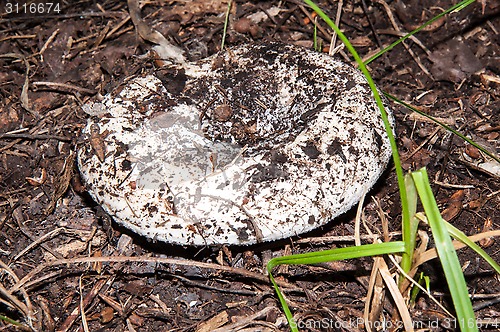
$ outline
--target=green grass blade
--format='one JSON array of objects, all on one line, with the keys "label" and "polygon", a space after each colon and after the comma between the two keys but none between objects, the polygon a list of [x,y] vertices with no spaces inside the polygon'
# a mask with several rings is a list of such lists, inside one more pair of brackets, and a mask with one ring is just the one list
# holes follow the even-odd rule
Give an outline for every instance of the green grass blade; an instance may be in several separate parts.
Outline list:
[{"label": "green grass blade", "polygon": [[[337,34],[358,64],[360,69],[364,75],[373,93],[374,98],[380,111],[390,143],[393,157],[394,164],[397,176],[400,196],[402,207],[402,234],[403,241],[408,245],[411,235],[410,230],[411,232],[410,220],[411,216],[409,211],[404,180],[404,175],[396,143],[388,117],[380,95],[368,70],[355,49],[344,34],[326,14],[311,0],[304,0],[304,2],[312,8]],[[411,265],[409,246],[402,256],[402,265],[406,267],[406,268]],[[405,270],[407,273],[409,270]]]},{"label": "green grass blade", "polygon": [[314,22],[313,39],[313,48],[315,51],[319,51],[318,48],[317,31],[317,27],[316,18]]},{"label": "green grass blade", "polygon": [[[418,196],[414,182],[410,174],[405,174],[405,187],[407,195],[408,208],[410,216],[409,229],[409,233],[407,236],[407,247],[408,259],[402,260],[400,265],[403,271],[408,271],[412,268],[413,256],[416,245],[416,235],[418,230],[419,220],[415,217],[417,209]],[[401,278],[399,282],[401,282],[405,279]],[[407,226],[403,223],[402,228]],[[402,231],[405,233],[405,230]]]},{"label": "green grass blade", "polygon": [[354,247],[339,248],[315,252],[279,257],[271,259],[267,265],[267,269],[270,280],[272,283],[290,326],[291,331],[296,332],[298,331],[296,323],[283,295],[282,294],[272,274],[272,269],[278,265],[287,264],[315,264],[325,262],[379,255],[404,252],[406,249],[404,242],[400,241],[370,244]]},{"label": "green grass blade", "polygon": [[469,239],[464,233],[446,221],[444,221],[447,228],[452,237],[460,241],[465,244],[473,250],[483,258],[499,275],[500,273],[500,265],[496,262],[479,246],[474,242]]},{"label": "green grass blade", "polygon": [[390,99],[421,115],[429,119],[442,127],[448,131],[459,137],[475,147],[487,155],[491,158],[500,163],[500,158],[496,156],[469,138],[457,131],[445,124],[436,119],[430,115],[423,112],[419,110],[413,106],[402,101],[390,94],[384,93],[385,96]]},{"label": "green grass blade", "polygon": [[474,313],[471,302],[469,298],[468,290],[463,273],[449,234],[448,229],[442,218],[434,196],[430,186],[426,169],[422,168],[412,174],[417,190],[426,214],[435,242],[436,249],[443,269],[453,302],[461,331],[478,331]]},{"label": "green grass blade", "polygon": [[22,324],[6,316],[0,314],[0,321],[4,321],[13,325],[20,327],[25,327]]},{"label": "green grass blade", "polygon": [[229,20],[230,13],[232,5],[232,0],[230,0],[228,3],[224,23],[222,39],[221,44],[221,50],[223,50],[225,45],[225,40],[227,35],[227,31]]},{"label": "green grass blade", "polygon": [[[271,283],[272,283],[277,295],[284,312],[292,332],[298,332],[297,324],[296,323],[283,295],[282,294],[271,272],[269,272],[269,276]],[[268,272],[269,270],[269,264],[268,266]]]},{"label": "green grass blade", "polygon": [[349,259],[387,254],[400,253],[405,251],[405,243],[401,241],[394,241],[392,242],[388,242],[347,247],[308,253],[277,257],[270,260],[267,265],[267,269],[269,272],[276,266],[286,264],[315,264],[319,263]]},{"label": "green grass blade", "polygon": [[[428,293],[430,293],[430,279],[427,275],[426,277],[423,272],[420,272],[418,279],[416,281],[419,285],[423,287],[425,284],[425,288]],[[421,290],[419,287],[415,286],[411,289],[410,296],[410,304],[414,305],[416,301],[417,297]]]},{"label": "green grass blade", "polygon": [[464,0],[445,11],[432,18],[416,29],[412,31],[406,35],[402,37],[390,45],[378,52],[367,60],[365,62],[365,66],[371,62],[377,58],[384,53],[390,50],[407,39],[442,17],[447,14],[454,11],[459,11],[476,1],[474,0]]}]

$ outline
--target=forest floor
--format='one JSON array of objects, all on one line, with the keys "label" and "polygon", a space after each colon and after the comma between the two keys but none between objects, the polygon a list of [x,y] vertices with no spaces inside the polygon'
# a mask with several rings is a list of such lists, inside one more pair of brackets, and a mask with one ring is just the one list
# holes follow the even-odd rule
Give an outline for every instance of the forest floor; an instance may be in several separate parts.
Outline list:
[{"label": "forest floor", "polygon": [[[149,242],[114,223],[85,193],[73,156],[88,115],[80,108],[85,102],[102,97],[128,77],[157,69],[149,51],[152,45],[139,37],[130,19],[126,1],[58,0],[59,12],[29,14],[8,12],[7,1],[1,0],[0,15],[0,330],[17,330],[59,331],[148,331],[284,331],[289,329],[279,302],[265,272],[265,264],[271,257],[349,246],[354,232],[354,210],[312,233],[292,239],[248,247],[189,248]],[[500,148],[500,5],[494,1],[480,1],[436,21],[403,45],[398,45],[368,66],[379,88],[431,115],[498,155]],[[443,217],[468,235],[500,229],[500,182],[498,164],[490,163],[482,152],[423,116],[391,102],[396,121],[396,136],[405,171],[426,167]],[[363,313],[373,258],[309,266],[287,266],[274,270],[300,327],[305,331],[364,331]],[[449,0],[359,1],[321,1],[317,4],[333,19],[342,3],[340,26],[364,59],[455,3]],[[220,50],[228,1],[188,0],[184,1],[145,1],[141,15],[148,24],[186,51],[191,60],[202,59]],[[313,48],[315,26],[312,11],[300,1],[233,1],[225,46],[264,40],[275,40]],[[458,251],[479,322],[500,321],[500,280],[491,267],[469,249]],[[399,239],[401,208],[395,172],[389,169],[365,200],[364,218],[372,233],[383,234],[378,210],[383,211],[394,239]],[[409,310],[416,327],[454,331],[454,321],[428,296],[420,294]],[[436,300],[453,313],[453,308],[438,259],[423,264],[420,269],[430,280],[430,289]],[[383,288],[377,326],[398,326],[399,320],[389,293]],[[317,38],[324,51],[328,53],[332,32],[323,21],[317,20]],[[481,245],[498,263],[500,241],[494,238],[482,240]],[[352,62],[345,49],[335,55]],[[9,318],[23,325],[14,327]],[[491,324],[482,329],[499,328]]]}]

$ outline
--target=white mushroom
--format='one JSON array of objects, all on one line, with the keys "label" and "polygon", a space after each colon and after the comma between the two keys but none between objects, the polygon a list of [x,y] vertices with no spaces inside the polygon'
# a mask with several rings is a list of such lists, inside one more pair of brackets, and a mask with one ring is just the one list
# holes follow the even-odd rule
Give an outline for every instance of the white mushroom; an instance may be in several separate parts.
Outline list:
[{"label": "white mushroom", "polygon": [[78,152],[78,162],[82,177],[91,195],[118,223],[150,239],[184,245],[245,245],[294,236],[317,228],[350,209],[377,180],[385,168],[391,153],[381,117],[365,78],[356,69],[327,55],[282,43],[263,43],[241,46],[194,63],[188,63],[157,74],[136,78],[105,97],[102,102],[85,104],[86,111],[93,114],[84,130],[86,140]]}]

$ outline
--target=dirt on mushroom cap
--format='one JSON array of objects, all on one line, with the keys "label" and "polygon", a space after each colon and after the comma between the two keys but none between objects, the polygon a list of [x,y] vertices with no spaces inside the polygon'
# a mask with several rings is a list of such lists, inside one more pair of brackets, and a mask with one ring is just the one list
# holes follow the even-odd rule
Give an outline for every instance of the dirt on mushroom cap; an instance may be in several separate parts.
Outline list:
[{"label": "dirt on mushroom cap", "polygon": [[101,109],[101,114],[90,119],[84,133],[89,138],[91,128],[99,125],[100,135],[107,131],[104,162],[96,155],[90,144],[83,145],[78,154],[80,170],[92,196],[118,222],[138,233],[151,239],[185,245],[204,245],[219,244],[242,245],[294,236],[318,227],[351,208],[365,191],[369,190],[383,171],[390,156],[390,149],[380,114],[364,77],[352,67],[326,55],[294,46],[277,43],[262,43],[242,46],[172,71],[181,75],[182,80],[170,75],[163,81],[152,75],[134,79],[120,90],[107,96],[102,103],[87,105],[88,109]]}]

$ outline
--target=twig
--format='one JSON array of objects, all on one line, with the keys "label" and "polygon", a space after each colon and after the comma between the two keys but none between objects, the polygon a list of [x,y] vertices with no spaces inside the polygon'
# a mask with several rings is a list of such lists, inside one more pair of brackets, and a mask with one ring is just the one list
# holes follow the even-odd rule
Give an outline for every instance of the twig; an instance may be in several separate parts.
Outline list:
[{"label": "twig", "polygon": [[[160,264],[168,264],[186,266],[193,266],[236,274],[263,282],[268,284],[269,280],[268,277],[263,274],[252,272],[242,268],[237,268],[209,263],[195,261],[170,258],[143,256],[118,256],[116,257],[84,257],[54,260],[41,264],[32,270],[12,287],[11,291],[15,291],[19,289],[40,272],[50,267],[69,264],[87,263],[96,262],[118,262],[122,263],[127,262],[142,262]],[[290,288],[295,288],[297,287],[285,281],[277,280],[277,282],[280,286]]]},{"label": "twig", "polygon": [[243,327],[250,324],[253,324],[255,320],[261,318],[266,317],[271,310],[275,310],[278,311],[278,309],[277,308],[272,306],[268,306],[252,315],[243,318],[232,324],[213,330],[213,332],[227,332],[238,331],[242,330]]},{"label": "twig", "polygon": [[396,261],[393,255],[389,255],[390,260],[391,260],[396,267],[407,279],[410,282],[417,287],[423,292],[427,295],[450,317],[455,317],[436,299],[422,286],[416,281],[408,274],[406,273]]},{"label": "twig", "polygon": [[[197,282],[181,276],[173,274],[167,274],[174,278],[178,279],[183,282],[189,285],[216,291],[226,293],[236,294],[243,295],[248,295],[252,296],[259,295],[259,293],[253,291],[236,289],[230,288],[229,289],[225,288],[218,287],[212,286],[199,282]],[[265,293],[269,294],[271,292],[262,292],[261,295]]]},{"label": "twig", "polygon": [[184,53],[182,49],[170,43],[162,34],[155,30],[145,23],[141,17],[139,4],[137,0],[128,0],[127,2],[129,9],[130,17],[137,31],[141,38],[155,44],[160,45],[163,51],[164,55],[170,60],[176,63],[182,64],[186,62],[186,58],[184,57]]},{"label": "twig", "polygon": [[9,301],[4,304],[8,304],[18,309],[25,316],[29,319],[30,318],[30,314],[28,309],[26,305],[20,301],[14,296],[4,287],[2,283],[0,283],[0,295],[8,300]]},{"label": "twig", "polygon": [[[10,291],[4,288],[3,284],[0,283],[0,293],[4,294],[14,305],[20,309],[27,318],[29,325],[32,325],[32,321],[35,317],[33,311],[32,305],[29,297],[24,287],[18,289],[23,296],[26,304],[22,303],[15,297],[11,294],[16,291],[10,290]],[[10,267],[1,260],[0,261],[0,267],[4,269],[7,274],[17,283],[20,281],[18,277]]]},{"label": "twig", "polygon": [[74,85],[66,83],[49,82],[43,81],[39,81],[37,82],[33,82],[32,85],[35,86],[46,86],[52,88],[58,88],[70,90],[74,90],[78,92],[90,95],[92,95],[96,94],[96,91],[88,89]]},{"label": "twig", "polygon": [[[377,29],[378,33],[383,34],[393,35],[395,36],[402,37],[406,35],[407,33],[403,31],[399,31],[394,29]],[[430,54],[431,52],[419,39],[414,36],[410,36],[409,39],[411,40],[417,45],[422,48],[422,49],[426,54]]]},{"label": "twig", "polygon": [[[100,284],[97,288],[95,287],[94,287],[88,296],[84,298],[82,281],[83,277],[82,274],[79,278],[79,290],[80,296],[79,311],[83,328],[85,332],[89,332],[88,324],[85,311],[85,307],[96,297],[100,290],[105,283],[105,280],[99,280],[95,286],[102,282],[102,286]],[[69,326],[73,325],[71,323],[68,327],[68,331],[69,330]],[[75,316],[74,315],[76,321],[76,314]]]},{"label": "twig", "polygon": [[[348,235],[346,236],[332,236],[316,237],[300,239],[293,243],[300,244],[309,244],[322,243],[345,242],[355,242],[355,235]],[[376,234],[371,235],[370,233],[365,235],[360,235],[360,239],[365,240],[371,240],[378,239],[381,237]],[[392,232],[388,235],[392,237],[396,236],[401,235],[401,232]]]},{"label": "twig", "polygon": [[[328,31],[323,28],[320,24],[317,24],[317,29],[324,35],[327,40],[329,40],[333,37],[328,33]],[[304,14],[308,17],[311,22],[314,22],[314,19],[309,11],[306,10],[304,6],[300,5],[298,6]]]},{"label": "twig", "polygon": [[[409,308],[407,307],[402,294],[399,291],[398,286],[393,278],[385,260],[381,259],[379,260],[380,266],[379,271],[393,299],[398,311],[406,331],[414,331],[412,324],[412,320],[409,312]],[[393,256],[389,256],[393,262],[400,270],[404,272],[402,269],[392,257]]]},{"label": "twig", "polygon": [[[97,281],[87,295],[83,299],[83,294],[81,294],[81,300],[78,305],[70,314],[63,323],[58,329],[59,332],[68,331],[74,323],[78,317],[81,311],[87,307],[94,299],[98,294],[101,289],[105,286],[109,279],[102,279]],[[81,283],[81,278],[79,282]]]},{"label": "twig", "polygon": [[[13,261],[16,261],[27,252],[29,251],[46,240],[55,236],[65,230],[62,226],[42,236],[36,240],[26,247],[13,258]],[[62,258],[62,256],[56,256],[56,258]]]},{"label": "twig", "polygon": [[365,0],[361,0],[362,8],[362,9],[364,13],[371,30],[376,41],[376,42],[380,49],[382,49],[382,43],[377,33],[370,17],[368,14],[368,9]]},{"label": "twig", "polygon": [[412,157],[426,145],[431,141],[434,137],[442,128],[438,126],[429,136],[425,141],[421,144],[407,156],[406,156],[401,160],[404,162],[408,161],[411,157]]},{"label": "twig", "polygon": [[4,134],[0,134],[0,139],[8,138],[6,139],[21,138],[31,140],[37,140],[54,139],[56,140],[68,142],[72,141],[72,138],[68,137],[62,136],[43,134],[33,134],[35,135],[27,134],[16,134],[6,133]]},{"label": "twig", "polygon": [[[336,50],[337,33],[334,31],[332,35],[329,52],[329,55],[332,56],[335,54]],[[343,5],[343,0],[340,0],[338,3],[336,16],[335,20],[335,24],[339,27],[340,27],[340,23]]]},{"label": "twig", "polygon": [[128,16],[121,21],[113,28],[107,33],[105,39],[107,39],[114,35],[118,30],[122,27],[130,20],[130,16]]},{"label": "twig", "polygon": [[361,220],[363,213],[363,206],[366,195],[366,189],[363,190],[363,195],[362,195],[357,207],[357,209],[355,221],[355,232],[354,236],[355,246],[359,246],[361,245],[360,232],[360,228]]},{"label": "twig", "polygon": [[434,180],[433,183],[440,186],[444,188],[453,189],[473,189],[476,187],[473,185],[468,185],[454,184],[446,183],[436,180]]},{"label": "twig", "polygon": [[7,40],[24,39],[32,39],[37,37],[36,33],[31,35],[17,35],[9,36],[0,39],[0,42],[9,41]]},{"label": "twig", "polygon": [[56,29],[47,40],[42,47],[38,53],[40,56],[42,62],[44,62],[43,55],[43,54],[46,50],[50,44],[55,38],[57,34],[60,30],[58,29]]},{"label": "twig", "polygon": [[28,90],[29,86],[29,76],[30,66],[25,56],[20,54],[14,53],[9,53],[7,54],[2,54],[1,53],[0,58],[13,58],[21,60],[24,64],[26,69],[25,76],[25,80],[22,89],[20,97],[21,104],[24,109],[30,113],[36,118],[40,118],[40,116],[37,112],[32,110],[29,106]]},{"label": "twig", "polygon": [[[384,9],[390,21],[398,36],[402,37],[406,35],[406,33],[402,32],[395,20],[390,7],[384,0],[375,0],[375,2],[381,5]],[[433,78],[429,71],[425,67],[421,62],[419,58],[410,48],[404,41],[402,44],[420,68],[425,74],[431,78]],[[428,49],[414,36],[410,36],[410,39],[420,46],[428,55],[430,53]]]},{"label": "twig", "polygon": [[71,151],[69,155],[66,159],[60,176],[55,183],[55,188],[53,193],[48,207],[46,208],[45,213],[48,214],[52,213],[52,212],[56,206],[58,200],[65,194],[68,189],[73,173],[74,164],[76,156],[75,152]]}]

